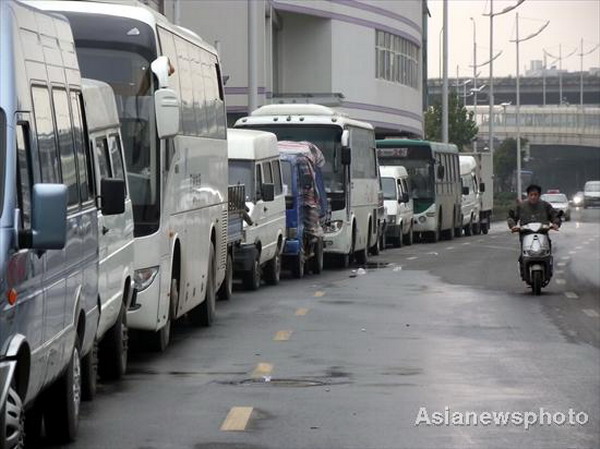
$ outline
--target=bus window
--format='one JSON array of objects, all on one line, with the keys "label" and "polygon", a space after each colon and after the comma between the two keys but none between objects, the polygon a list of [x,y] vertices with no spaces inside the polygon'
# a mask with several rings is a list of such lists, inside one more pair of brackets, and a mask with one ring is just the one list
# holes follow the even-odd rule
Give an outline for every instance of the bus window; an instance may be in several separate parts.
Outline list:
[{"label": "bus window", "polygon": [[41,180],[45,183],[59,183],[59,159],[57,153],[55,138],[55,132],[52,114],[49,91],[46,87],[41,87],[33,86],[32,91],[36,130],[41,171]]}]

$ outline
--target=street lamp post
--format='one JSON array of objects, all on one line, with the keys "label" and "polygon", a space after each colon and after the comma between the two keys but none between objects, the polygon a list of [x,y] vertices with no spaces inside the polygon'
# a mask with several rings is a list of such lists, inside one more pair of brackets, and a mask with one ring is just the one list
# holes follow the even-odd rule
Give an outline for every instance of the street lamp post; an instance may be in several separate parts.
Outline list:
[{"label": "street lamp post", "polygon": [[519,50],[519,43],[529,40],[538,35],[548,26],[549,22],[548,20],[537,32],[531,34],[523,39],[519,39],[519,14],[516,12],[516,39],[511,41],[516,43],[516,70],[517,68],[516,77],[517,82],[516,85],[516,98],[517,102],[516,106],[517,146],[517,195],[520,200],[522,190],[521,179],[521,154],[520,131],[520,73]]},{"label": "street lamp post", "polygon": [[587,52],[584,53],[583,48],[583,39],[581,39],[581,51],[578,55],[580,56],[580,107],[583,111],[583,57],[593,52],[600,47],[600,43],[599,45],[597,45]]},{"label": "street lamp post", "polygon": [[448,143],[449,138],[448,133],[448,0],[443,0],[443,75],[442,98],[442,139],[443,143]]},{"label": "street lamp post", "polygon": [[473,24],[473,88],[474,98],[473,102],[474,110],[474,116],[477,117],[477,72],[476,49],[476,24],[473,17],[469,17]]},{"label": "street lamp post", "polygon": [[559,44],[559,55],[560,56],[556,57],[544,50],[547,55],[559,61],[559,67],[558,71],[559,81],[559,106],[563,104],[563,95],[562,72],[562,61],[568,58],[577,52],[577,47],[570,53],[566,56],[562,57],[562,44]]},{"label": "street lamp post", "polygon": [[497,13],[493,13],[493,0],[490,0],[490,14],[484,14],[484,16],[489,16],[490,20],[490,60],[489,62],[490,66],[489,79],[490,77],[489,86],[489,149],[492,154],[494,150],[493,133],[494,128],[493,125],[494,92],[493,87],[493,61],[495,58],[493,55],[493,19],[495,16],[504,14],[509,12],[516,8],[526,0],[518,0],[515,5],[508,7]]}]

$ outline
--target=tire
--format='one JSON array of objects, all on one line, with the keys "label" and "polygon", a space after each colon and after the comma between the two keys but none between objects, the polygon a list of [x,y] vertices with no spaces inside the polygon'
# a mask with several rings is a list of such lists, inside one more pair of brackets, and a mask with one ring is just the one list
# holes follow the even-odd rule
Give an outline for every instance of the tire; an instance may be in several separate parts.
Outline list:
[{"label": "tire", "polygon": [[532,274],[532,285],[531,283],[532,293],[538,297],[541,293],[542,286],[543,280],[543,273],[540,271],[534,271]]},{"label": "tire", "polygon": [[489,230],[489,225],[486,221],[486,223],[481,223],[481,232],[485,235],[487,235]]},{"label": "tire", "polygon": [[95,340],[90,351],[81,361],[81,399],[84,401],[91,401],[95,397],[97,388],[98,366],[98,344]]},{"label": "tire", "polygon": [[152,334],[151,342],[152,349],[156,352],[164,352],[168,346],[170,342],[172,323],[172,309],[178,301],[179,295],[179,284],[177,279],[172,279],[171,282],[169,310],[167,321],[162,328]]},{"label": "tire", "polygon": [[16,389],[15,385],[11,385],[7,394],[7,398],[0,409],[0,448],[5,449],[23,449],[25,446],[25,414],[23,402],[19,394]]},{"label": "tire", "polygon": [[[370,254],[374,256],[378,256],[380,254],[379,241],[379,232],[377,232],[376,235],[376,241],[374,245],[369,247]],[[369,239],[370,241],[370,236]]]},{"label": "tire", "polygon": [[474,223],[473,224],[473,235],[480,235],[481,233],[481,225],[479,221],[478,221]]},{"label": "tire", "polygon": [[469,223],[464,229],[464,232],[465,236],[471,236],[473,233],[473,220],[471,216]]},{"label": "tire", "polygon": [[218,299],[224,301],[230,300],[233,294],[233,262],[231,254],[227,254],[226,270],[225,277],[221,286],[218,292]]},{"label": "tire", "polygon": [[214,321],[216,304],[215,271],[215,252],[214,247],[211,243],[209,254],[207,278],[206,284],[205,297],[204,301],[192,309],[188,314],[189,319],[194,326],[211,327]]},{"label": "tire", "polygon": [[324,262],[324,251],[323,242],[322,238],[319,238],[315,246],[314,250],[314,254],[310,261],[310,268],[313,274],[321,274],[323,270]]},{"label": "tire", "polygon": [[380,251],[384,251],[386,249],[387,245],[386,232],[387,232],[385,228],[384,228],[382,233],[380,237],[379,236],[379,241]]},{"label": "tire", "polygon": [[279,245],[278,245],[275,256],[268,262],[265,271],[265,281],[270,285],[278,285],[280,281],[281,265],[281,258],[282,258]]},{"label": "tire", "polygon": [[305,262],[304,251],[301,249],[295,258],[291,259],[291,271],[293,278],[300,279],[304,277],[305,269]]},{"label": "tire", "polygon": [[99,346],[99,372],[101,379],[111,381],[120,379],[126,373],[128,358],[128,345],[129,337],[127,325],[126,303],[122,303],[118,318],[114,325],[109,329],[101,342]]},{"label": "tire", "polygon": [[49,390],[44,400],[44,420],[46,435],[51,442],[58,443],[68,443],[74,441],[78,429],[80,405],[81,401],[81,369],[80,346],[79,340],[77,337],[73,348],[71,358],[65,371]]},{"label": "tire", "polygon": [[251,291],[255,291],[259,289],[261,281],[261,269],[259,261],[259,256],[258,254],[256,259],[255,259],[251,269],[247,272],[244,273],[243,278],[243,285],[245,289]]},{"label": "tire", "polygon": [[403,235],[404,242],[403,240],[404,245],[411,246],[413,243],[414,235],[412,229],[412,225],[408,233],[404,236]]}]

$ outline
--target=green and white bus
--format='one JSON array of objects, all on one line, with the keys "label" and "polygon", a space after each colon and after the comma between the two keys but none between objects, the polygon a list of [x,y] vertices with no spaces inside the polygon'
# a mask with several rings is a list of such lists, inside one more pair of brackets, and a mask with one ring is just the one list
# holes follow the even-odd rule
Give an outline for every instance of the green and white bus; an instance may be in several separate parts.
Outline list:
[{"label": "green and white bus", "polygon": [[411,185],[411,191],[414,207],[413,232],[419,237],[427,237],[429,241],[436,242],[441,238],[450,239],[461,234],[461,191],[459,157],[458,148],[454,145],[419,140],[397,139],[377,140],[378,157],[380,166],[404,166],[408,172]]}]

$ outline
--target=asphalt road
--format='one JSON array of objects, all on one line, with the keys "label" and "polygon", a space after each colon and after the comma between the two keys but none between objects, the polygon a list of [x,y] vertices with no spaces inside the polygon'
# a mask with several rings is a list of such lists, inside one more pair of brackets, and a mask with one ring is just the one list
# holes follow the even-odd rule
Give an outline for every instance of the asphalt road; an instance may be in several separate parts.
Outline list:
[{"label": "asphalt road", "polygon": [[[101,385],[95,402],[83,405],[78,441],[68,448],[105,449],[389,449],[412,448],[596,448],[600,446],[600,209],[573,212],[573,219],[553,235],[556,275],[540,297],[533,296],[517,274],[518,239],[498,222],[488,234],[384,251],[362,274],[337,269],[300,280],[284,279],[279,286],[262,288],[254,293],[238,291],[230,302],[218,303],[216,324],[210,329],[195,329],[183,322],[176,327],[173,343],[162,356],[137,349],[131,356],[130,372],[122,382]],[[507,424],[487,424],[483,412],[539,413],[541,407],[553,416],[543,414],[544,424],[534,423],[527,430],[514,414]],[[465,425],[465,414],[472,412],[481,420],[477,425]],[[447,412],[451,422],[438,424],[433,414]],[[562,412],[567,422],[560,425]]]}]

